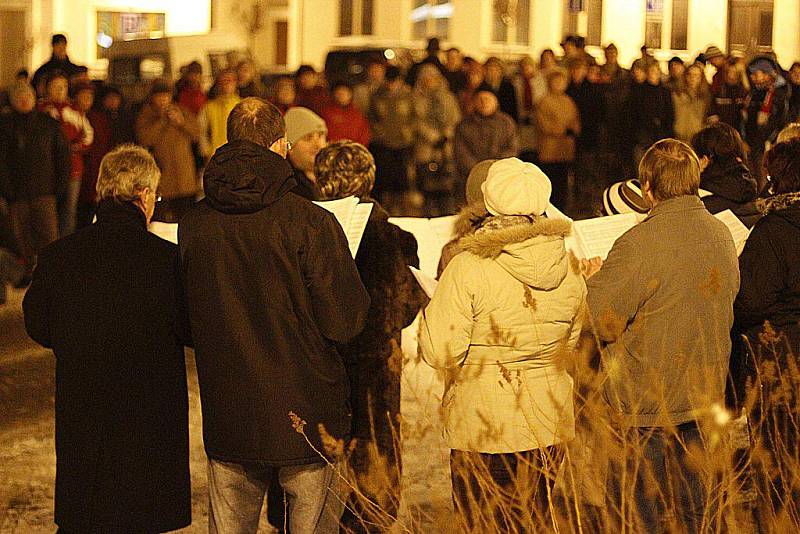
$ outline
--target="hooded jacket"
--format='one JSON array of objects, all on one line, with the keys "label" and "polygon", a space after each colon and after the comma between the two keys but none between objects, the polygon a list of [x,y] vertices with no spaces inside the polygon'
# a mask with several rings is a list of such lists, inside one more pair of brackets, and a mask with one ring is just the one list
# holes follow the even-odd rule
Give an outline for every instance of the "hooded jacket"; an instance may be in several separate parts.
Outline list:
[{"label": "hooded jacket", "polygon": [[461,252],[447,266],[432,300],[424,312],[419,336],[423,357],[431,367],[448,371],[443,401],[446,441],[451,449],[490,453],[505,453],[537,449],[570,440],[574,435],[572,379],[565,370],[565,363],[576,343],[581,329],[580,311],[585,303],[586,289],[582,277],[572,266],[564,245],[564,237],[571,230],[568,222],[535,217],[534,222],[496,228],[492,217],[476,232],[460,239]]},{"label": "hooded jacket", "polygon": [[323,460],[293,427],[289,412],[307,422],[303,430],[315,448],[323,452],[318,425],[338,439],[350,435],[349,387],[343,361],[335,347],[352,339],[364,326],[369,299],[349,251],[344,233],[333,214],[290,192],[296,186],[290,164],[274,152],[246,141],[235,141],[219,147],[203,175],[206,198],[195,206],[179,224],[179,239],[192,327],[197,333],[195,347],[202,402],[205,449],[211,459],[241,463],[253,461],[278,466],[318,463]]},{"label": "hooded jacket", "polygon": [[729,209],[738,217],[745,226],[751,228],[762,215],[756,206],[757,190],[757,183],[744,163],[738,160],[734,159],[727,161],[712,161],[701,175],[701,189],[711,194],[700,197],[709,213],[716,214]]}]

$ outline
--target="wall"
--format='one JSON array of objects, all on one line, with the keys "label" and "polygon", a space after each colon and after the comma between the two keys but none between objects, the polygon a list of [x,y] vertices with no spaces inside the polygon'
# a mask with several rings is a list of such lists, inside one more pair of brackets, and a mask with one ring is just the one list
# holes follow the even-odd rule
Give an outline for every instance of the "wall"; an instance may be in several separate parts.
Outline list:
[{"label": "wall", "polygon": [[774,8],[773,39],[774,50],[779,60],[784,68],[788,68],[794,61],[800,61],[800,0],[775,0]]}]

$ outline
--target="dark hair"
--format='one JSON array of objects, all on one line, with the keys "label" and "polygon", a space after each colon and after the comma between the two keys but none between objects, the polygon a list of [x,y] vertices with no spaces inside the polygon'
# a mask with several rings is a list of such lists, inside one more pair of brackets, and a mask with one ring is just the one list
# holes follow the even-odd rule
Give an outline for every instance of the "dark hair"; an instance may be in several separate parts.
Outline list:
[{"label": "dark hair", "polygon": [[51,41],[51,45],[54,46],[58,44],[67,44],[67,39],[65,35],[63,34],[54,34],[52,37]]},{"label": "dark hair", "polygon": [[69,80],[66,74],[60,69],[57,69],[50,72],[46,79],[45,86],[48,87],[55,79],[62,78],[68,82]]},{"label": "dark hair", "polygon": [[788,70],[790,71],[795,68],[798,67],[800,67],[800,61],[797,61],[793,63]]},{"label": "dark hair", "polygon": [[227,120],[227,138],[229,142],[241,140],[251,142],[259,145],[268,148],[279,139],[285,135],[285,124],[284,119],[277,107],[263,99],[256,97],[247,97],[237,104],[230,113]]},{"label": "dark hair", "polygon": [[400,70],[397,66],[389,66],[386,71],[385,78],[388,81],[392,81],[401,78],[402,74]]},{"label": "dark hair", "polygon": [[699,158],[705,157],[717,161],[731,161],[737,159],[744,161],[746,160],[746,149],[743,141],[738,131],[729,125],[721,122],[716,124],[705,127],[693,137],[691,145],[693,149]]},{"label": "dark hair", "polygon": [[764,161],[764,165],[773,183],[773,193],[778,194],[800,192],[800,139],[792,139],[792,140],[776,144],[765,156]]},{"label": "dark hair", "polygon": [[679,63],[683,65],[684,65],[684,61],[679,57],[678,56],[674,56],[668,61],[668,65],[670,65],[670,66],[675,63]]},{"label": "dark hair", "polygon": [[313,66],[306,64],[304,64],[299,66],[295,74],[298,78],[304,74],[309,73],[316,73],[316,71]]},{"label": "dark hair", "polygon": [[433,37],[428,40],[426,48],[426,51],[430,53],[433,52],[438,52],[440,49],[440,41],[437,37]]},{"label": "dark hair", "polygon": [[350,83],[344,80],[336,80],[331,86],[331,92],[333,92],[337,89],[342,88],[346,88],[350,90],[351,91],[353,91],[353,85]]},{"label": "dark hair", "polygon": [[15,77],[20,77],[24,76],[27,79],[29,76],[29,72],[27,68],[21,68],[16,72]]}]

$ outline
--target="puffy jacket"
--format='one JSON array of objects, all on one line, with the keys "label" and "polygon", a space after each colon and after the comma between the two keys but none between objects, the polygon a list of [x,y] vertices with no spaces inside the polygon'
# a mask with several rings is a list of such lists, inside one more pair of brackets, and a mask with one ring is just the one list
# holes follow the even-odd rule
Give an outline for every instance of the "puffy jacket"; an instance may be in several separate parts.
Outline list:
[{"label": "puffy jacket", "polygon": [[194,337],[203,413],[204,443],[209,458],[240,463],[251,461],[280,466],[319,463],[322,459],[293,427],[289,411],[307,421],[304,431],[315,448],[323,452],[319,424],[338,439],[349,436],[351,428],[348,379],[336,344],[348,342],[363,329],[370,301],[349,251],[343,230],[331,213],[290,192],[296,186],[291,165],[277,154],[250,142],[236,141],[218,148],[204,174],[205,197],[179,223],[179,239],[183,272],[186,278],[189,311]]},{"label": "puffy jacket", "polygon": [[420,335],[423,358],[434,368],[448,370],[443,404],[447,445],[452,449],[491,453],[504,453],[537,449],[572,439],[574,432],[572,381],[564,365],[576,343],[582,326],[579,313],[585,302],[586,290],[583,278],[571,265],[563,239],[570,230],[569,222],[535,218],[533,222],[495,228],[497,219],[491,218],[475,233],[462,238],[460,245],[463,250],[447,266],[431,302],[424,312]]}]

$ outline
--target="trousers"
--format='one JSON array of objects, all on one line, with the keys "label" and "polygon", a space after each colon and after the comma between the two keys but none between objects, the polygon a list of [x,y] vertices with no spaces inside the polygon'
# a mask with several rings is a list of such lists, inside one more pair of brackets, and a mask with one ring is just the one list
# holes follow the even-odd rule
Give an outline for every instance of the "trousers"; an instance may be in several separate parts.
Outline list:
[{"label": "trousers", "polygon": [[318,464],[278,467],[255,463],[241,464],[209,459],[208,468],[209,494],[209,533],[236,534],[256,533],[262,507],[273,473],[277,470],[279,481],[287,497],[289,532],[301,534],[337,534],[346,496],[341,480],[335,468],[325,464]]}]

